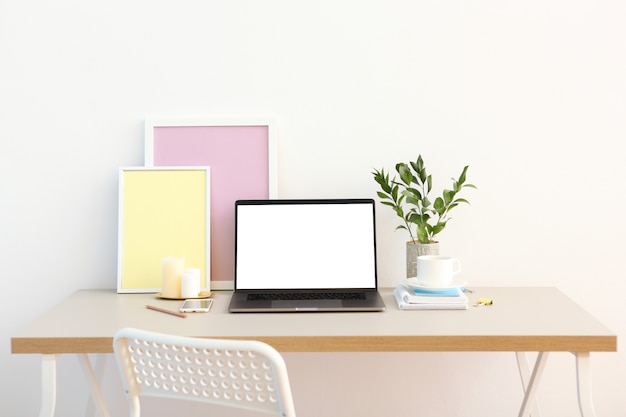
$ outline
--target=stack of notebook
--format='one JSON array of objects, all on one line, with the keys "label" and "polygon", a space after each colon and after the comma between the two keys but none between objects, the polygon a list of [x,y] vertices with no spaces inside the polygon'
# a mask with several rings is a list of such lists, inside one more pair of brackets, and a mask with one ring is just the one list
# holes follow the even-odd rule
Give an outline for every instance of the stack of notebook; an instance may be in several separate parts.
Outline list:
[{"label": "stack of notebook", "polygon": [[461,288],[432,289],[428,288],[410,286],[404,283],[400,283],[394,290],[394,295],[399,308],[405,310],[432,310],[451,309],[455,310],[468,308],[468,299]]}]

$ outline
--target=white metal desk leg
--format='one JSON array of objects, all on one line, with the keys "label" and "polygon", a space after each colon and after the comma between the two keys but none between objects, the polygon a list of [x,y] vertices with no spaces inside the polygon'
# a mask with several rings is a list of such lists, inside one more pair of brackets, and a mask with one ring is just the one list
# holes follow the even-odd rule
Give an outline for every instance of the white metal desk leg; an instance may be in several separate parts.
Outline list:
[{"label": "white metal desk leg", "polygon": [[94,371],[89,358],[87,354],[78,354],[79,361],[83,370],[84,375],[89,385],[91,396],[91,398],[95,404],[98,411],[101,417],[109,417],[109,413],[103,398],[98,379]]},{"label": "white metal desk leg", "polygon": [[578,398],[580,411],[582,417],[597,417],[593,406],[591,385],[590,362],[590,352],[575,352],[576,359],[577,381]]},{"label": "white metal desk leg", "polygon": [[534,368],[527,387],[520,411],[518,417],[528,417],[530,414],[530,405],[534,401],[539,382],[546,364],[548,356],[548,352],[539,352],[536,360]]},{"label": "white metal desk leg", "polygon": [[[524,392],[526,392],[528,388],[528,384],[530,380],[531,376],[531,371],[527,353],[525,352],[516,352],[516,357],[519,371]],[[539,400],[535,399],[532,404],[531,415],[533,417],[540,417],[541,413],[540,412],[538,401]]]},{"label": "white metal desk leg", "polygon": [[40,412],[40,417],[53,417],[56,403],[56,362],[58,355],[54,354],[44,354],[42,357],[42,369],[41,367],[42,375],[42,398]]},{"label": "white metal desk leg", "polygon": [[[95,377],[100,385],[103,379],[104,374],[107,361],[107,354],[96,354],[95,370]],[[95,409],[93,396],[90,395],[87,405],[85,416],[88,417],[93,417],[97,415],[97,410]]]}]

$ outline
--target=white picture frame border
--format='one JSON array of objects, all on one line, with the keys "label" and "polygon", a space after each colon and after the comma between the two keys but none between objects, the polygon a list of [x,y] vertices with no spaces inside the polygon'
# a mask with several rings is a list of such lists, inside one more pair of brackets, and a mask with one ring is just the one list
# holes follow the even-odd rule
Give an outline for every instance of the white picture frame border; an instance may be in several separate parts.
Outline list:
[{"label": "white picture frame border", "polygon": [[[120,167],[118,171],[119,173],[118,196],[118,231],[117,276],[117,293],[157,293],[161,290],[161,286],[155,287],[134,287],[130,288],[124,286],[123,266],[125,250],[124,245],[125,217],[124,186],[125,188],[124,175],[126,172],[143,171],[201,171],[205,173],[204,201],[205,203],[205,246],[204,250],[205,264],[205,269],[204,273],[205,283],[204,289],[210,290],[211,280],[211,260],[210,251],[211,245],[210,222],[210,166],[164,166],[154,167],[137,166],[133,167]],[[174,254],[164,254],[164,256],[176,255]],[[161,276],[158,277],[160,283]]]}]

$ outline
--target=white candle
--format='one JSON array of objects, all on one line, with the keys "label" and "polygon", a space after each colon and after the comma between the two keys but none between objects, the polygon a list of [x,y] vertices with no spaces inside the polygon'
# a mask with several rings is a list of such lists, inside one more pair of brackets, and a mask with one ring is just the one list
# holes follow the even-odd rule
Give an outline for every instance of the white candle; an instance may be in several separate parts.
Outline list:
[{"label": "white candle", "polygon": [[181,280],[181,298],[195,298],[199,296],[200,290],[200,270],[197,268],[187,268],[182,275]]},{"label": "white candle", "polygon": [[184,271],[184,265],[185,261],[184,258],[172,257],[165,257],[162,261],[162,296],[166,298],[181,298],[181,277]]}]

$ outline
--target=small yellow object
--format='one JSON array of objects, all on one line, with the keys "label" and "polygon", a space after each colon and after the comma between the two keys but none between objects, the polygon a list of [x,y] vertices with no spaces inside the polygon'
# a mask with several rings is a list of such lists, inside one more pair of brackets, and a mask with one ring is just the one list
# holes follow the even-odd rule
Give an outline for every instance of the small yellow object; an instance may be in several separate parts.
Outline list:
[{"label": "small yellow object", "polygon": [[493,300],[489,298],[479,298],[477,302],[478,305],[491,305],[493,304]]}]

